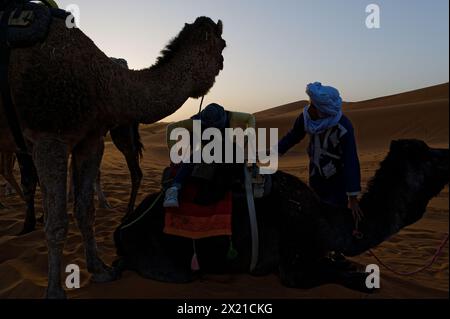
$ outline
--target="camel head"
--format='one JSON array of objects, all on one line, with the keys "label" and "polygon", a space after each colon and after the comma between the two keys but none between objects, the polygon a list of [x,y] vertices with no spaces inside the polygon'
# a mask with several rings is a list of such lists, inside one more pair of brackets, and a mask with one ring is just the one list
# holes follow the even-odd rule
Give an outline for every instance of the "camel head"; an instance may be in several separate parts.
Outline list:
[{"label": "camel head", "polygon": [[[424,215],[431,199],[439,194],[449,182],[449,149],[441,149],[431,148],[423,141],[410,139],[393,141],[387,156],[381,163],[375,175],[369,183],[367,191],[361,199],[361,207],[365,214],[359,230],[364,234],[363,240],[353,238],[348,242],[342,245],[344,254],[348,256],[356,256],[378,245],[402,229],[419,221]],[[353,219],[347,215],[348,221],[352,229],[354,224]]]},{"label": "camel head", "polygon": [[171,41],[163,51],[157,62],[156,67],[163,65],[175,58],[181,61],[180,72],[188,72],[192,75],[193,83],[191,98],[198,98],[207,94],[214,84],[217,76],[224,67],[224,58],[222,53],[226,46],[226,41],[222,39],[223,27],[223,23],[219,20],[217,24],[211,19],[207,17],[200,17],[192,24],[186,24],[178,36]]},{"label": "camel head", "polygon": [[428,193],[432,196],[436,196],[450,180],[449,169],[449,149],[440,149],[430,148],[425,142],[418,140],[400,140],[392,142],[389,156],[396,157],[403,163],[403,173],[408,184],[414,189],[420,192]]},{"label": "camel head", "polygon": [[386,195],[395,199],[393,201],[394,205],[398,207],[397,226],[402,228],[418,221],[424,214],[429,201],[434,197],[438,195],[449,182],[449,149],[440,149],[430,148],[425,142],[418,140],[398,140],[392,142],[388,156],[382,164],[379,174],[386,174],[386,180],[390,180],[390,185],[384,185],[387,189]]}]

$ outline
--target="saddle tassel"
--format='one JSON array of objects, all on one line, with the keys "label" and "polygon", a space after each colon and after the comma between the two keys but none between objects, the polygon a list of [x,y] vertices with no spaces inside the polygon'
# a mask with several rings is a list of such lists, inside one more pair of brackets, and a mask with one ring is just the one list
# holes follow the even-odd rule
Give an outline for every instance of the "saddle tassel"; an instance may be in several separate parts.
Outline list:
[{"label": "saddle tassel", "polygon": [[200,270],[200,268],[197,256],[195,240],[193,240],[193,245],[194,253],[191,262],[191,270],[195,272]]},{"label": "saddle tassel", "polygon": [[236,259],[238,257],[238,253],[236,249],[234,248],[231,236],[230,237],[230,242],[229,249],[227,255],[227,259],[228,261],[232,261]]}]

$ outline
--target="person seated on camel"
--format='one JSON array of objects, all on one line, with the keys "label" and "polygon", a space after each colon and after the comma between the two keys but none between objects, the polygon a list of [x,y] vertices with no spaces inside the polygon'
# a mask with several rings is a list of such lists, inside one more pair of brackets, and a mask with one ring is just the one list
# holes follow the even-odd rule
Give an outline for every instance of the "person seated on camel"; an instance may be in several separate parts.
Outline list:
[{"label": "person seated on camel", "polygon": [[[254,115],[246,113],[226,111],[222,106],[212,103],[206,107],[203,111],[189,119],[169,125],[167,129],[167,143],[170,149],[177,142],[170,139],[170,132],[176,128],[183,128],[192,133],[193,129],[193,121],[197,120],[201,121],[202,131],[209,128],[216,128],[223,131],[227,128],[235,128],[240,127],[244,129],[249,128],[255,128],[256,122]],[[190,161],[189,163],[185,162],[181,163],[171,186],[166,190],[164,204],[162,205],[166,208],[179,207],[178,195],[183,186],[194,170],[195,164]]]},{"label": "person seated on camel", "polygon": [[361,191],[361,181],[360,166],[352,123],[342,112],[342,100],[339,92],[335,87],[325,86],[318,82],[308,85],[306,91],[310,99],[310,103],[296,120],[292,129],[278,142],[278,153],[283,156],[289,150],[304,139],[306,135],[310,135],[310,141],[308,152],[310,158],[309,177],[310,186],[317,194],[323,202],[338,206],[350,207],[357,225],[363,216],[359,205],[358,196]]}]

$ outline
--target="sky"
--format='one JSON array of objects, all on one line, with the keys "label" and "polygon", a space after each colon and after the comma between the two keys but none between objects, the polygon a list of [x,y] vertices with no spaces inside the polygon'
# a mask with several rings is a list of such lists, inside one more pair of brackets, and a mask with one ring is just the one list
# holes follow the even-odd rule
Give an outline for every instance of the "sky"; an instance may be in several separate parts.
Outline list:
[{"label": "sky", "polygon": [[[300,100],[306,99],[305,87],[308,83],[317,81],[337,87],[345,101],[359,101],[434,85],[449,81],[449,0],[420,1],[416,0],[179,0],[55,0],[63,8],[75,3],[80,9],[80,28],[108,56],[125,58],[132,69],[141,69],[151,66],[169,40],[177,35],[185,23],[193,23],[198,16],[208,16],[216,21],[220,19],[224,22],[224,38],[229,46],[224,50],[225,68],[218,77],[215,86],[205,98],[205,105],[214,102],[222,105],[230,111],[254,112]],[[366,25],[366,7],[372,3],[380,6],[380,29],[369,29]],[[198,110],[199,100],[190,99],[180,110],[165,121],[188,118]]]}]

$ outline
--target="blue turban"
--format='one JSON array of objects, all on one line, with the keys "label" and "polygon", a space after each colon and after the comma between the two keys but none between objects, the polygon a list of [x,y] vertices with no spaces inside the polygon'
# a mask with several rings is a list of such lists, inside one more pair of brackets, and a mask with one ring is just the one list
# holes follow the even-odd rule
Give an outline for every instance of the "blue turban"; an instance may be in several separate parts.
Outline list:
[{"label": "blue turban", "polygon": [[342,99],[339,92],[336,88],[328,86],[324,86],[319,82],[308,84],[306,92],[309,96],[312,103],[324,117],[316,120],[312,120],[309,114],[310,105],[304,109],[305,129],[309,134],[317,134],[322,132],[333,126],[337,125],[342,117]]},{"label": "blue turban", "polygon": [[227,115],[225,109],[221,106],[217,104],[213,103],[205,108],[200,114],[195,115],[192,119],[197,120],[201,120],[201,123],[204,128],[216,128],[221,129],[226,128],[227,124]]}]

